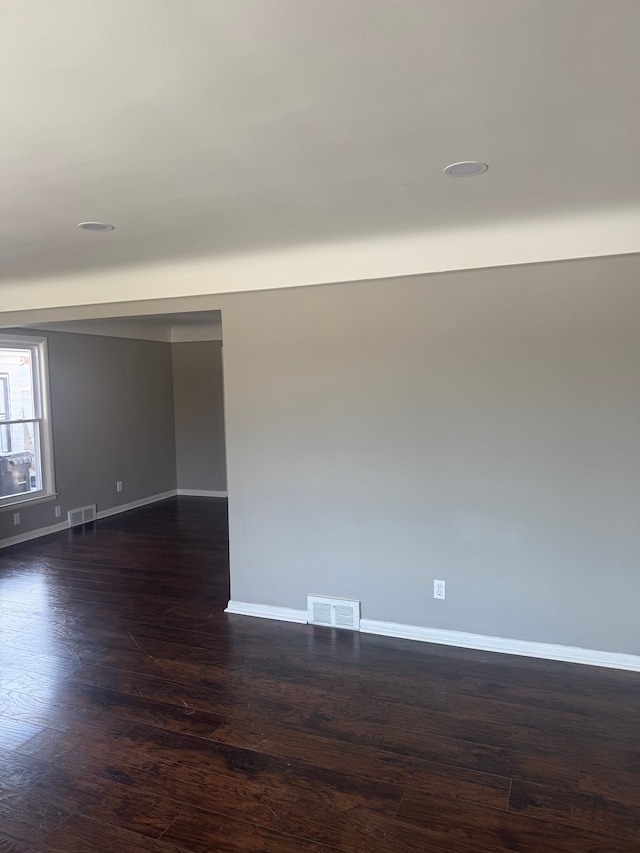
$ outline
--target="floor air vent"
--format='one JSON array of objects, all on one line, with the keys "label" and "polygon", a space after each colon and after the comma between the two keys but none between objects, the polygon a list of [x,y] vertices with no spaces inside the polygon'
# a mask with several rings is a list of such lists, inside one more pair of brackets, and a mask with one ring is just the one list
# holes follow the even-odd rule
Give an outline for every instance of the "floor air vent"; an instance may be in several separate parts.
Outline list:
[{"label": "floor air vent", "polygon": [[95,521],[96,519],[96,504],[84,507],[78,508],[68,511],[68,519],[69,527],[72,527]]},{"label": "floor air vent", "polygon": [[308,622],[312,624],[354,630],[360,630],[360,602],[343,599],[334,599],[321,596],[308,596]]}]

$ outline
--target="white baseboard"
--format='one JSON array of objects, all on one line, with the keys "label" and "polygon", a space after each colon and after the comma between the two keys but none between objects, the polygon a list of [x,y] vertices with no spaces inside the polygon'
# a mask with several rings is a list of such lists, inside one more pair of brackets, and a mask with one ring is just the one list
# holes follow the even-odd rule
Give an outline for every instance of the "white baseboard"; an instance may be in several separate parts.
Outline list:
[{"label": "white baseboard", "polygon": [[[98,511],[96,517],[98,520],[121,513],[176,496],[177,490],[174,489],[169,491],[151,496],[135,501]],[[39,528],[7,538],[0,540],[0,548],[4,548],[42,537],[54,533],[64,530],[69,528],[68,520],[53,525]]]},{"label": "white baseboard", "polygon": [[0,540],[0,548],[4,548],[54,533],[59,532],[69,527],[68,520],[56,524],[20,534]]},{"label": "white baseboard", "polygon": [[239,602],[230,600],[225,611],[227,613],[265,618],[281,621],[284,621],[307,624],[307,611],[283,607],[279,607],[243,602]]},{"label": "white baseboard", "polygon": [[228,497],[228,491],[205,490],[187,489],[180,488],[175,491],[180,496],[192,496],[201,497],[224,498]]},{"label": "white baseboard", "polygon": [[98,520],[114,515],[129,511],[138,508],[176,496],[178,490],[174,489],[166,492],[157,494],[124,504],[98,511],[97,516]]},{"label": "white baseboard", "polygon": [[576,647],[520,640],[454,631],[421,627],[389,622],[361,619],[361,632],[471,649],[596,666],[635,671],[640,671],[640,656],[587,649]]},{"label": "white baseboard", "polygon": [[[364,633],[498,653],[640,672],[640,656],[587,649],[576,647],[519,640],[498,637],[373,620],[360,619],[360,632]],[[230,600],[225,612],[230,613],[307,624],[307,611]]]}]

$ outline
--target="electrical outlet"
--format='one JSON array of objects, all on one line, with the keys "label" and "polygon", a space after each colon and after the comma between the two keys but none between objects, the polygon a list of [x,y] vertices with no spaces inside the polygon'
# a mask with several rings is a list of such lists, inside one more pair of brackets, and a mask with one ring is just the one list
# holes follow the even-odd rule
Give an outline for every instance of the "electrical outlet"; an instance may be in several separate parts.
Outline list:
[{"label": "electrical outlet", "polygon": [[61,507],[60,505],[56,505],[54,508],[55,517],[57,518],[61,517]]},{"label": "electrical outlet", "polygon": [[16,512],[13,516],[13,520],[14,526],[20,525],[21,519],[20,513]]},{"label": "electrical outlet", "polygon": [[122,492],[123,490],[123,481],[120,480],[116,482],[116,492]]},{"label": "electrical outlet", "polygon": [[444,580],[434,580],[434,598],[444,600],[446,597],[446,585]]}]

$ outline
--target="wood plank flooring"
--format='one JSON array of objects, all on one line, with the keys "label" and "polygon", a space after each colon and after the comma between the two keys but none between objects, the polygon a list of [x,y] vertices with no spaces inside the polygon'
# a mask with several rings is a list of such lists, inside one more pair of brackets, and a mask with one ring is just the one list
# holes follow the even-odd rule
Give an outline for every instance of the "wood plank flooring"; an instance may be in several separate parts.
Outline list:
[{"label": "wood plank flooring", "polygon": [[229,594],[225,501],[178,498],[0,551],[0,850],[15,853],[247,853],[383,853],[540,851],[546,853],[637,853],[640,849],[640,674],[481,653],[223,614]]}]

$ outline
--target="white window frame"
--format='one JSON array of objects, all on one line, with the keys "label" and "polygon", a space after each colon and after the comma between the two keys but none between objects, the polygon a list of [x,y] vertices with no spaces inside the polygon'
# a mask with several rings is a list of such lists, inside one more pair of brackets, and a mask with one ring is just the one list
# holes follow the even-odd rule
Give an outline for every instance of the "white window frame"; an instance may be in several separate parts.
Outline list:
[{"label": "white window frame", "polygon": [[41,488],[33,491],[0,497],[0,511],[17,505],[54,499],[57,495],[55,481],[53,440],[49,386],[49,368],[47,338],[7,334],[0,332],[0,349],[30,349],[32,354],[32,370],[34,401],[34,418],[3,420],[5,424],[33,423],[38,432],[38,443],[40,451],[41,473]]}]

